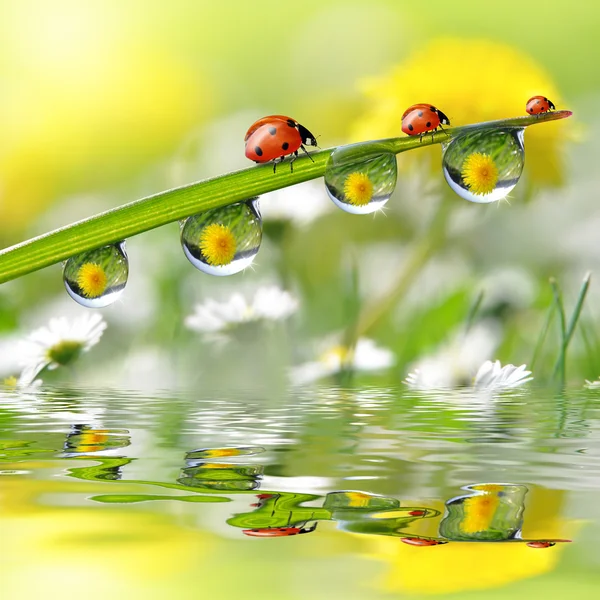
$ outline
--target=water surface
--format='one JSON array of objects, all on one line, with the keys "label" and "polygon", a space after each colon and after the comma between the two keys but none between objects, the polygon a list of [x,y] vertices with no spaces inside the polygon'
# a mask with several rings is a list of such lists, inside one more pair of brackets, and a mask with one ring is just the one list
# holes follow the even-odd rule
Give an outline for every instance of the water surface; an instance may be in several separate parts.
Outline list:
[{"label": "water surface", "polygon": [[429,596],[467,598],[595,597],[597,593],[600,496],[600,395],[588,391],[558,395],[539,390],[492,396],[466,391],[420,394],[400,389],[351,389],[323,388],[272,398],[250,393],[233,397],[178,392],[149,395],[115,391],[48,389],[38,393],[0,393],[0,591],[6,600],[83,595],[87,598],[165,598],[177,595],[230,599],[373,599]]}]

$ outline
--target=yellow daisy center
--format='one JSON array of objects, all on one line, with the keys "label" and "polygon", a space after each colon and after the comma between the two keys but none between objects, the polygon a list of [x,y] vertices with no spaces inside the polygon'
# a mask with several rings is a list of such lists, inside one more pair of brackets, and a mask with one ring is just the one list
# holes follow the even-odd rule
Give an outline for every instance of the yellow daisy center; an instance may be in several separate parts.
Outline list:
[{"label": "yellow daisy center", "polygon": [[493,159],[488,155],[480,153],[472,153],[464,161],[461,174],[464,182],[472,193],[478,195],[483,195],[488,194],[494,190],[498,181],[498,169]]},{"label": "yellow daisy center", "polygon": [[366,205],[371,201],[373,194],[373,185],[367,174],[355,172],[347,176],[344,183],[344,192],[346,200],[351,204],[357,206],[362,206]]},{"label": "yellow daisy center", "polygon": [[223,266],[231,263],[235,256],[237,244],[234,234],[229,227],[221,224],[214,223],[207,226],[201,232],[199,245],[203,255],[209,265],[216,266]]},{"label": "yellow daisy center", "polygon": [[13,389],[17,387],[18,381],[16,377],[14,376],[9,376],[2,381],[2,384],[8,388]]},{"label": "yellow daisy center", "polygon": [[106,291],[107,285],[107,278],[106,273],[102,267],[95,263],[89,262],[83,264],[80,268],[77,274],[77,283],[82,294],[87,298],[98,298]]},{"label": "yellow daisy center", "polygon": [[55,363],[62,366],[65,366],[69,364],[79,357],[83,348],[83,344],[78,341],[63,340],[48,349],[46,353],[48,359],[51,363]]}]

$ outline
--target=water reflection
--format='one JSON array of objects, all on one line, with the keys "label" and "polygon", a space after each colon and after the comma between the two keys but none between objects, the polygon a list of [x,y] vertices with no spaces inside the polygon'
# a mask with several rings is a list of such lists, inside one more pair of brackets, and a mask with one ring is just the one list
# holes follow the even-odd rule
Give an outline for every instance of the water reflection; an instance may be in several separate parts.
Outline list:
[{"label": "water reflection", "polygon": [[[287,537],[316,531],[318,521],[333,521],[346,532],[397,537],[406,544],[416,546],[431,546],[457,542],[522,542],[532,548],[549,548],[560,542],[570,542],[565,539],[521,539],[527,486],[507,483],[478,483],[464,486],[467,494],[447,500],[445,515],[433,507],[411,504],[404,507],[398,499],[356,490],[333,491],[324,495],[271,491],[252,495],[251,510],[235,514],[226,521],[228,525],[242,529],[243,534],[250,537]],[[185,466],[175,484],[136,480],[126,482],[181,489],[189,489],[206,494],[225,492],[227,496],[174,496],[146,494],[103,494],[90,498],[98,502],[118,504],[165,500],[189,502],[230,502],[229,494],[250,493],[260,487],[264,465],[214,462],[221,457],[237,458],[255,455],[265,451],[263,447],[227,447],[223,448],[206,448],[189,452],[184,456]],[[66,446],[86,454],[129,445],[127,436],[111,437],[111,431],[77,426],[67,437]],[[132,460],[121,457],[99,458],[100,465],[70,468],[70,476],[88,480],[121,480],[123,467]],[[418,535],[420,522],[441,517],[437,536]]]}]

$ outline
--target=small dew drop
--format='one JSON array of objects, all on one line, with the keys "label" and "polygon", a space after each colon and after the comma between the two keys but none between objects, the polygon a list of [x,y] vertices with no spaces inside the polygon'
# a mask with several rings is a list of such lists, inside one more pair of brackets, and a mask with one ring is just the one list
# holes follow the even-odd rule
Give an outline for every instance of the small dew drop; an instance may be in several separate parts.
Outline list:
[{"label": "small dew drop", "polygon": [[476,203],[489,203],[498,201],[504,198],[511,192],[518,182],[524,166],[524,130],[515,128],[499,129],[495,128],[472,131],[459,136],[444,144],[443,149],[443,173],[451,189],[464,199]]},{"label": "small dew drop", "polygon": [[329,196],[336,206],[349,213],[356,214],[370,214],[382,208],[389,199],[395,188],[397,176],[397,166],[395,154],[387,152],[381,152],[365,154],[361,143],[340,148],[332,153],[327,164],[324,177],[326,188]]},{"label": "small dew drop", "polygon": [[204,212],[186,219],[181,229],[181,242],[186,258],[198,269],[211,275],[224,276],[240,272],[252,263],[260,247],[262,236],[262,221],[257,209],[255,199],[248,201]]},{"label": "small dew drop", "polygon": [[123,293],[128,279],[129,267],[127,255],[125,249],[125,242],[120,242],[77,255],[67,260],[64,265],[63,274],[63,280],[68,294],[77,302],[83,306],[90,308],[101,308],[109,305],[116,301]]}]

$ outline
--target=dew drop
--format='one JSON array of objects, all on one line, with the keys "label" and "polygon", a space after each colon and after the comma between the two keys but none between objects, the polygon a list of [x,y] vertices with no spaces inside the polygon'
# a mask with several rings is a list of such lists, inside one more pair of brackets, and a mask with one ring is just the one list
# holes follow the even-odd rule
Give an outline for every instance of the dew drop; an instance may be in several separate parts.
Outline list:
[{"label": "dew drop", "polygon": [[364,154],[364,144],[355,144],[337,149],[331,155],[326,166],[324,178],[327,191],[330,198],[340,209],[353,214],[369,214],[381,209],[389,199],[395,188],[397,176],[397,166],[395,154],[383,151]]},{"label": "dew drop", "polygon": [[252,263],[260,247],[262,236],[262,222],[255,199],[204,212],[186,219],[181,229],[181,241],[184,252],[189,261],[198,269],[211,275],[224,276],[240,272]]},{"label": "dew drop", "polygon": [[495,128],[472,131],[459,136],[443,144],[443,173],[451,189],[464,199],[477,203],[490,203],[503,199],[511,192],[518,182],[524,166],[524,130],[515,128],[499,129]]},{"label": "dew drop", "polygon": [[124,291],[127,282],[129,270],[128,258],[125,249],[125,242],[120,242],[80,254],[70,258],[64,263],[63,280],[68,294],[78,303],[89,308],[99,308],[107,306],[116,301]]}]

